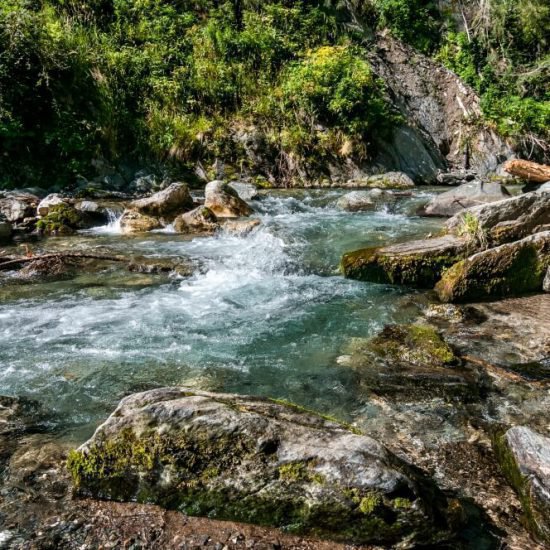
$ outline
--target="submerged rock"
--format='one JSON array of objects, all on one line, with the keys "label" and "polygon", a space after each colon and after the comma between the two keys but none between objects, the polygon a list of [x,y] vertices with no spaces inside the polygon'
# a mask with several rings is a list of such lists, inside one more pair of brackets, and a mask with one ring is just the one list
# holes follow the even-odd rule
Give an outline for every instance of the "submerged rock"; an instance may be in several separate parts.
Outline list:
[{"label": "submerged rock", "polygon": [[211,234],[217,230],[219,226],[217,218],[211,210],[203,205],[177,217],[174,221],[173,225],[176,232],[184,234]]},{"label": "submerged rock", "polygon": [[375,203],[372,198],[369,191],[354,191],[343,196],[338,199],[337,204],[338,208],[348,211],[353,212],[369,210],[373,210],[375,207]]},{"label": "submerged rock", "polygon": [[550,438],[541,435],[526,427],[518,426],[512,428],[503,435],[495,437],[494,447],[498,458],[507,479],[519,496],[527,522],[534,535],[550,544]]},{"label": "submerged rock", "polygon": [[482,182],[477,181],[461,185],[457,188],[449,191],[437,196],[421,210],[421,215],[430,216],[450,217],[470,207],[486,203],[496,202],[510,196],[509,192],[503,186],[498,183],[492,182]]},{"label": "submerged rock", "polygon": [[550,231],[539,233],[518,241],[480,252],[468,258],[457,263],[445,272],[441,280],[436,284],[436,290],[440,299],[445,302],[465,302],[480,299],[514,296],[542,290],[546,272],[550,265]]},{"label": "submerged rock", "polygon": [[253,211],[244,200],[240,198],[238,194],[233,188],[221,181],[216,180],[208,183],[205,189],[205,206],[209,208],[217,217],[224,218],[232,218],[244,216],[249,216]]},{"label": "submerged rock", "polygon": [[130,234],[146,232],[161,228],[162,224],[158,218],[153,217],[142,214],[134,210],[125,211],[120,220],[120,225],[122,233],[126,234]]},{"label": "submerged rock", "polygon": [[448,220],[446,226],[448,232],[457,235],[463,235],[473,229],[476,233],[481,234],[488,245],[495,246],[525,237],[537,231],[541,231],[550,226],[550,192],[544,191],[535,191],[496,202],[470,208]]},{"label": "submerged rock", "polygon": [[370,248],[348,253],[342,257],[341,268],[345,276],[349,278],[371,282],[387,284],[401,284],[420,287],[430,288],[439,280],[444,270],[466,256],[470,246],[466,238],[450,235],[441,237],[414,241],[381,248]]},{"label": "submerged rock", "polygon": [[288,531],[313,534],[335,540],[388,543],[436,542],[447,535],[447,501],[430,483],[371,438],[353,433],[345,426],[290,405],[270,400],[194,391],[183,388],[165,388],[131,396],[123,400],[116,410],[87,443],[70,455],[68,463],[78,493],[110,499],[155,503],[193,515],[283,527]]},{"label": "submerged rock", "polygon": [[464,184],[474,180],[477,178],[477,174],[475,171],[465,170],[455,170],[457,171],[443,172],[437,175],[437,183],[442,184],[440,185],[456,186]]},{"label": "submerged rock", "polygon": [[165,189],[149,197],[132,201],[129,205],[129,209],[133,210],[144,216],[162,218],[168,221],[172,221],[176,216],[193,208],[193,201],[186,183],[173,183]]}]

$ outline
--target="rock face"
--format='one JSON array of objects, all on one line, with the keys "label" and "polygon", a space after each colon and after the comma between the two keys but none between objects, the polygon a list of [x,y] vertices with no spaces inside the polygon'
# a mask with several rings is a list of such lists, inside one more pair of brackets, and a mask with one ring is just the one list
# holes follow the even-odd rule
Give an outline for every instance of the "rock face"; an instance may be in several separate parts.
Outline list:
[{"label": "rock face", "polygon": [[550,293],[550,266],[547,270],[546,275],[543,282],[543,290],[546,292]]},{"label": "rock face", "polygon": [[490,246],[494,246],[520,239],[550,226],[550,192],[544,191],[536,191],[520,195],[496,202],[470,208],[450,219],[446,224],[447,231],[456,235],[464,234],[465,219],[468,218],[475,223],[476,231],[483,234],[484,238]]},{"label": "rock face", "polygon": [[[467,167],[474,169],[482,176],[494,171],[505,160],[513,154],[511,148],[489,128],[472,126],[471,119],[481,115],[479,97],[452,72],[389,35],[377,35],[376,45],[369,58],[377,74],[384,79],[395,104],[408,122],[406,131],[409,135],[398,139],[394,136],[386,146],[381,148],[380,162],[387,164],[393,158],[394,164],[417,179],[430,183],[434,182],[439,168],[446,165],[455,169]],[[464,142],[470,144],[466,149]],[[412,163],[417,166],[408,168]],[[407,148],[406,143],[413,145]]]},{"label": "rock face", "polygon": [[67,199],[63,198],[60,194],[55,193],[49,195],[42,199],[38,205],[37,209],[37,213],[40,217],[44,217],[48,215],[52,207],[67,203]]},{"label": "rock face", "polygon": [[397,543],[403,540],[437,543],[447,526],[444,518],[448,503],[432,486],[373,439],[353,433],[343,425],[304,411],[298,407],[263,399],[193,391],[183,388],[166,388],[134,395],[124,399],[116,410],[87,443],[70,455],[68,465],[79,493],[109,499],[146,501],[195,515],[282,527],[286,530],[339,540],[360,542]]},{"label": "rock face", "polygon": [[504,435],[495,439],[495,449],[505,475],[509,482],[518,494],[529,526],[534,534],[545,542],[550,543],[550,438],[541,435],[526,427],[517,427],[510,428]]},{"label": "rock face", "polygon": [[348,211],[353,212],[372,210],[375,208],[375,203],[372,199],[369,191],[354,191],[343,196],[338,199],[337,204],[338,208]]},{"label": "rock face", "polygon": [[383,284],[400,284],[428,288],[432,287],[440,278],[444,269],[448,268],[466,256],[470,245],[468,241],[464,238],[451,235],[447,235],[442,237],[415,241],[381,248],[370,248],[348,253],[343,256],[341,266],[344,275],[348,278]]},{"label": "rock face", "polygon": [[466,183],[454,189],[437,196],[422,210],[421,214],[428,216],[434,216],[449,217],[453,216],[467,208],[481,204],[494,202],[502,200],[510,196],[509,192],[502,186],[498,183],[490,182],[485,183],[477,181],[469,183]]},{"label": "rock face", "polygon": [[256,228],[261,225],[260,220],[256,219],[252,219],[250,220],[243,220],[227,221],[222,224],[222,229],[227,233],[239,236],[244,236],[252,232]]},{"label": "rock face", "polygon": [[190,194],[188,186],[183,183],[173,183],[165,189],[149,197],[133,201],[129,205],[129,209],[133,210],[145,216],[161,218],[171,221],[178,215],[193,208],[193,200]]},{"label": "rock face", "polygon": [[232,218],[252,215],[252,210],[244,200],[240,198],[236,191],[222,181],[217,180],[208,183],[205,189],[205,206],[209,208],[217,217],[224,218]]},{"label": "rock face", "polygon": [[77,230],[87,227],[80,213],[70,204],[62,202],[48,205],[48,214],[44,216],[36,223],[36,228],[39,233],[45,235],[69,235],[73,233]]},{"label": "rock face", "polygon": [[0,214],[4,215],[7,221],[14,223],[21,222],[26,218],[34,216],[39,199],[34,195],[27,193],[10,193],[0,199]]},{"label": "rock face", "polygon": [[130,234],[151,231],[162,227],[161,221],[157,218],[145,215],[133,210],[126,210],[120,220],[120,225],[121,229],[124,234]]},{"label": "rock face", "polygon": [[174,228],[178,233],[187,234],[210,234],[216,231],[219,227],[217,218],[211,210],[204,206],[200,206],[200,207],[179,216],[174,221]]},{"label": "rock face", "polygon": [[388,189],[407,189],[414,188],[415,185],[413,180],[404,172],[388,172],[357,179],[349,180],[345,185],[345,187],[369,188]]},{"label": "rock face", "polygon": [[231,182],[227,185],[236,192],[241,199],[245,201],[249,201],[254,199],[258,197],[258,188],[254,185],[249,183],[234,181],[236,182]]},{"label": "rock face", "polygon": [[441,300],[445,302],[464,302],[482,299],[520,295],[530,292],[541,291],[547,270],[550,265],[550,231],[539,233],[518,241],[480,252],[454,265],[444,273],[442,279],[436,286],[436,290]]}]

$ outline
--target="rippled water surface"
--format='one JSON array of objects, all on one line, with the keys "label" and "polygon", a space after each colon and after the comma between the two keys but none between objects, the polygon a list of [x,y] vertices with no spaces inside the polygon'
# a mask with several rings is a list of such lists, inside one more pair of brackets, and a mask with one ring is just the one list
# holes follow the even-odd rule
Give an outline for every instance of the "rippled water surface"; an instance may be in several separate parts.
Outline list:
[{"label": "rippled water surface", "polygon": [[374,334],[387,322],[408,320],[416,313],[407,305],[407,290],[346,280],[337,274],[341,253],[357,248],[394,242],[439,229],[439,222],[416,218],[413,214],[419,203],[430,195],[424,191],[393,204],[380,204],[375,212],[350,214],[338,210],[335,204],[342,191],[272,192],[252,203],[263,225],[247,236],[240,237],[227,234],[191,240],[167,231],[132,237],[118,235],[116,223],[70,238],[51,239],[40,246],[47,248],[110,251],[119,254],[189,258],[199,266],[190,279],[128,273],[115,267],[62,282],[16,285],[5,280],[0,288],[0,394],[29,396],[41,402],[51,414],[53,427],[83,438],[102,420],[125,394],[157,386],[181,384],[204,389],[281,397],[349,419],[361,404],[361,398],[351,391],[352,377],[336,360],[349,338]]}]

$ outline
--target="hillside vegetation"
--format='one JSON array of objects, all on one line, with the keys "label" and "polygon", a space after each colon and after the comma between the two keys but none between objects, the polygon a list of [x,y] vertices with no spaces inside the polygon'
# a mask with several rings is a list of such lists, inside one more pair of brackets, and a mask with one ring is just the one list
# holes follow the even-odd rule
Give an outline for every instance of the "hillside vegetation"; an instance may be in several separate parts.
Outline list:
[{"label": "hillside vegetation", "polygon": [[102,158],[113,164],[130,161],[159,166],[173,172],[192,171],[199,161],[207,172],[216,158],[225,161],[229,171],[240,172],[250,160],[250,151],[245,151],[248,136],[255,135],[256,145],[275,165],[282,178],[302,163],[323,164],[330,156],[366,158],[373,154],[377,140],[401,120],[385,92],[385,85],[372,70],[367,55],[376,40],[376,32],[388,29],[393,35],[450,67],[481,95],[486,122],[533,154],[542,156],[550,138],[550,7],[546,0],[485,0],[436,4],[426,0],[373,0],[369,1],[287,0],[4,0],[0,5],[0,187],[71,185],[78,177],[93,174],[92,160]]}]

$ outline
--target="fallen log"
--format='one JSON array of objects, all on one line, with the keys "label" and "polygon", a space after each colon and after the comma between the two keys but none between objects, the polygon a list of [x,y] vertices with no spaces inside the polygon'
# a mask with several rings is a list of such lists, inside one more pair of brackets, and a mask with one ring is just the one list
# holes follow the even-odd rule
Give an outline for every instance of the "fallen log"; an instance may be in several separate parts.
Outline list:
[{"label": "fallen log", "polygon": [[508,161],[504,164],[504,169],[509,173],[514,176],[527,181],[535,183],[544,183],[550,180],[550,166],[544,165],[529,161],[517,159]]}]

